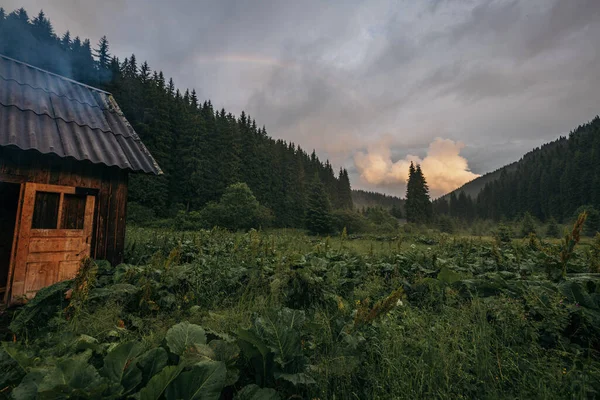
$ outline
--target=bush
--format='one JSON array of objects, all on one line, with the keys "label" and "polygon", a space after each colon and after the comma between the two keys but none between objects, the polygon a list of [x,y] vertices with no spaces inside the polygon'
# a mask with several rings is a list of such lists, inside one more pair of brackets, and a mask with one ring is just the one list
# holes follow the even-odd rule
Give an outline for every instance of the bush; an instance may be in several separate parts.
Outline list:
[{"label": "bush", "polygon": [[343,210],[336,210],[332,212],[333,222],[335,229],[341,233],[345,227],[348,234],[364,233],[373,229],[372,225],[364,216],[359,213],[352,210],[345,209]]},{"label": "bush", "polygon": [[437,220],[437,224],[436,224],[439,230],[444,233],[448,233],[451,234],[455,232],[455,225],[454,220],[450,217],[446,215],[440,215]]},{"label": "bush", "polygon": [[391,215],[389,211],[380,207],[374,207],[372,208],[368,208],[365,213],[365,216],[374,226],[375,231],[384,233],[397,231],[399,224],[397,219]]},{"label": "bush", "polygon": [[205,227],[204,220],[200,212],[196,211],[187,212],[180,210],[175,218],[174,223],[176,229],[186,231],[194,230],[198,230]]},{"label": "bush", "polygon": [[548,223],[546,231],[546,236],[549,238],[556,238],[560,236],[560,229],[556,220],[553,216],[548,221]]},{"label": "bush", "polygon": [[531,233],[536,234],[536,229],[534,220],[532,216],[527,212],[524,216],[521,223],[521,237],[526,237],[531,234]]},{"label": "bush", "polygon": [[269,210],[261,206],[246,183],[237,183],[228,187],[218,203],[211,202],[201,211],[200,216],[206,228],[210,228],[214,226],[219,226],[233,231],[242,230],[247,230],[253,228],[259,228],[261,225],[272,217]]},{"label": "bush", "polygon": [[511,240],[513,235],[512,230],[508,225],[501,223],[500,223],[494,233],[494,238],[498,241],[502,243],[509,243]]}]

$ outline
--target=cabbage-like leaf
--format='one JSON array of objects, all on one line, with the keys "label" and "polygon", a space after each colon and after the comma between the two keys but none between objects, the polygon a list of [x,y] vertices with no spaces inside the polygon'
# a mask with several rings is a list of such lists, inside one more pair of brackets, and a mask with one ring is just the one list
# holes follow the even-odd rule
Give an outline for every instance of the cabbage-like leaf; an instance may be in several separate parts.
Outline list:
[{"label": "cabbage-like leaf", "polygon": [[31,400],[36,399],[39,385],[43,379],[45,374],[44,371],[37,370],[31,372],[24,377],[19,385],[15,388],[13,390],[11,394],[13,399],[18,400]]},{"label": "cabbage-like leaf", "polygon": [[46,372],[41,382],[37,381],[37,377],[33,376],[31,382],[39,382],[38,389],[38,397],[47,399],[58,398],[89,398],[100,397],[106,386],[105,381],[94,367],[88,363],[88,361],[92,353],[90,349],[80,354],[63,359],[57,362],[54,367]]},{"label": "cabbage-like leaf", "polygon": [[316,381],[310,376],[304,373],[275,373],[275,379],[281,379],[287,381],[291,383],[295,386],[302,385],[309,385],[316,384]]},{"label": "cabbage-like leaf", "polygon": [[208,361],[204,361],[194,365],[191,371],[182,372],[168,387],[166,393],[167,400],[219,400],[226,378],[226,365],[222,362]]},{"label": "cabbage-like leaf", "polygon": [[159,347],[150,350],[145,353],[138,358],[137,363],[142,372],[142,383],[145,384],[154,376],[158,373],[167,365],[168,357],[167,351],[163,347]]},{"label": "cabbage-like leaf", "polygon": [[140,400],[159,400],[166,389],[178,376],[182,370],[184,366],[168,366],[163,368],[160,372],[152,377],[144,388],[140,392]]},{"label": "cabbage-like leaf", "polygon": [[166,342],[171,352],[181,356],[188,348],[192,347],[196,344],[206,344],[206,334],[203,328],[197,325],[191,324],[189,322],[185,321],[171,327],[166,334]]},{"label": "cabbage-like leaf", "polygon": [[246,386],[239,391],[234,398],[236,400],[280,400],[281,398],[275,389],[267,388],[260,388],[258,385],[252,384]]},{"label": "cabbage-like leaf", "polygon": [[142,345],[136,341],[128,341],[120,344],[109,352],[104,360],[103,375],[107,377],[114,385],[120,385],[122,390],[118,393],[125,394],[130,392],[138,386],[142,381],[142,371],[138,367],[134,361],[140,354],[142,350]]},{"label": "cabbage-like leaf", "polygon": [[437,276],[438,280],[448,284],[453,284],[453,283],[461,280],[461,276],[459,273],[455,272],[444,266],[440,271]]},{"label": "cabbage-like leaf", "polygon": [[275,354],[274,360],[283,368],[292,361],[296,356],[302,356],[301,341],[300,332],[305,320],[305,312],[284,308],[275,313],[256,319],[255,324],[255,329],[264,341]]}]

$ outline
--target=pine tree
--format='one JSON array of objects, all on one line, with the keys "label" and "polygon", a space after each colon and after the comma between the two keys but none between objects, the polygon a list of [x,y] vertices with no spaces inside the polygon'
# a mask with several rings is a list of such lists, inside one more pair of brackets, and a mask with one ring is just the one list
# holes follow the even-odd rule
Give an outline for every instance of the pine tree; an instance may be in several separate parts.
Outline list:
[{"label": "pine tree", "polygon": [[331,205],[327,194],[324,187],[317,174],[315,174],[308,194],[306,216],[306,226],[310,233],[315,234],[327,234],[332,232],[333,224],[331,213]]},{"label": "pine tree", "polygon": [[419,164],[415,167],[412,161],[409,170],[409,179],[407,184],[406,201],[405,209],[407,221],[417,223],[425,223],[431,220],[432,213],[432,208],[429,193],[429,189],[425,178]]}]

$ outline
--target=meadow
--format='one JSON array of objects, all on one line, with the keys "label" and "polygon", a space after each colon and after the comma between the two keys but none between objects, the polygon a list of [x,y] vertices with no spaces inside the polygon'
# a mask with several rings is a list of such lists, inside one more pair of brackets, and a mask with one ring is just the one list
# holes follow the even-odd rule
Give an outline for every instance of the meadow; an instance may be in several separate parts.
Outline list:
[{"label": "meadow", "polygon": [[0,352],[0,396],[18,399],[48,398],[225,399],[485,399],[510,398],[545,399],[596,398],[600,392],[600,238],[579,243],[578,226],[563,240],[546,241],[532,235],[524,239],[501,240],[490,237],[455,236],[429,231],[375,235],[309,236],[297,230],[233,233],[218,229],[191,232],[129,227],[124,265],[114,266],[88,260],[76,279],[45,288],[23,308],[2,313],[2,346]]}]

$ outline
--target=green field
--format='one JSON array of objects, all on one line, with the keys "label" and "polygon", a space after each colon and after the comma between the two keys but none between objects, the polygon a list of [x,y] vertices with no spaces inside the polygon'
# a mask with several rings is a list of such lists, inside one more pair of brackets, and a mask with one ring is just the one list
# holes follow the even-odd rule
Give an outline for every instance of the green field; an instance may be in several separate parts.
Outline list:
[{"label": "green field", "polygon": [[[550,243],[531,238],[502,243],[491,238],[459,237],[429,232],[375,236],[312,237],[297,230],[239,233],[220,231],[179,232],[131,227],[128,232],[124,265],[113,267],[102,262],[86,264],[77,279],[44,289],[26,307],[2,313],[3,341],[0,353],[0,396],[22,399],[37,398],[248,399],[393,399],[596,398],[600,390],[600,243],[591,240],[572,248],[557,241]],[[64,298],[71,287],[70,300]]]}]

